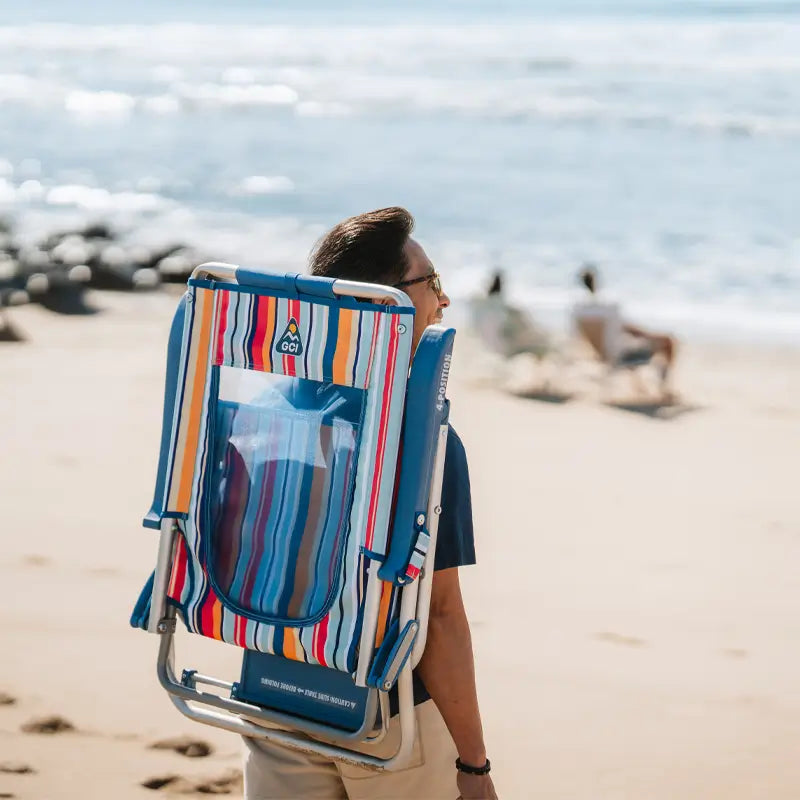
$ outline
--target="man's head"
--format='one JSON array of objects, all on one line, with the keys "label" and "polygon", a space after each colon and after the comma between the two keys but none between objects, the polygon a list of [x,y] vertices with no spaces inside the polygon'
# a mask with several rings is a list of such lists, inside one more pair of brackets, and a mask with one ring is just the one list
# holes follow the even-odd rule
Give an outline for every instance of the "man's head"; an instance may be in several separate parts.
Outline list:
[{"label": "man's head", "polygon": [[355,216],[341,222],[325,235],[312,253],[310,266],[312,275],[387,285],[403,289],[411,299],[416,309],[412,346],[414,350],[425,328],[441,320],[443,309],[450,305],[450,300],[444,292],[437,293],[438,277],[424,250],[410,235],[414,227],[414,218],[404,208],[390,207]]},{"label": "man's head", "polygon": [[592,264],[586,264],[584,266],[579,274],[579,279],[588,291],[593,294],[596,292],[597,284],[597,274],[596,270]]}]

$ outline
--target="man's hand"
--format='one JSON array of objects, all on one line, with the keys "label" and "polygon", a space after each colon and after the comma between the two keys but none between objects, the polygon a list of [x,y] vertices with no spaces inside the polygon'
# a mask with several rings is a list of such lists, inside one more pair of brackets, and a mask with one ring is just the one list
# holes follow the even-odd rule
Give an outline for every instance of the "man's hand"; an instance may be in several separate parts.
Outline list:
[{"label": "man's hand", "polygon": [[490,775],[475,775],[464,773],[459,771],[457,775],[457,786],[460,792],[459,800],[497,800],[497,796]]}]

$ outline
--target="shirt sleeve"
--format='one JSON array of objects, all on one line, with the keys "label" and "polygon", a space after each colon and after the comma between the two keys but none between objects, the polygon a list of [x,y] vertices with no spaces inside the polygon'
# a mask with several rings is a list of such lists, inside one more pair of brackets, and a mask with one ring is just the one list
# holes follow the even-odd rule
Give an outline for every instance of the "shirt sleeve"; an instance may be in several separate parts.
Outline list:
[{"label": "shirt sleeve", "polygon": [[476,564],[469,474],[466,455],[463,444],[451,425],[448,434],[442,487],[441,510],[438,528],[434,567],[435,571]]}]

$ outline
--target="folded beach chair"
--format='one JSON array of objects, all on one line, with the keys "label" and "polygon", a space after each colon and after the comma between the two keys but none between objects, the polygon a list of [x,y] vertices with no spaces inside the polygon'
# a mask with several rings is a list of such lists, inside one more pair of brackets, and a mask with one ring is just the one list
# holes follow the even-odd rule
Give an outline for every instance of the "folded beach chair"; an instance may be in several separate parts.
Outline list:
[{"label": "folded beach chair", "polygon": [[[425,646],[449,408],[445,395],[455,331],[435,325],[425,331],[410,367],[414,309],[406,294],[390,287],[292,274],[273,274],[210,262],[195,268],[175,316],[169,342],[163,426],[155,499],[143,525],[160,531],[156,568],[133,611],[131,624],[159,635],[158,678],[179,710],[192,719],[239,733],[375,769],[400,768],[410,753],[416,732],[411,673]],[[192,632],[242,649],[242,669],[235,682],[187,670],[176,676],[172,655],[177,618]],[[390,690],[398,692],[401,745],[394,755],[383,760],[368,751],[388,730]]]}]

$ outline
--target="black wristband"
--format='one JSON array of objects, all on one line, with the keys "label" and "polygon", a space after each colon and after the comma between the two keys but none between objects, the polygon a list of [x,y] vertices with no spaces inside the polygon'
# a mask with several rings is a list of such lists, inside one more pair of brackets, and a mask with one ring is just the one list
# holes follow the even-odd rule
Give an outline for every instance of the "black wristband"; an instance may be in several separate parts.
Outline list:
[{"label": "black wristband", "polygon": [[461,758],[457,758],[455,764],[458,771],[468,774],[475,775],[485,775],[489,773],[491,769],[491,765],[489,759],[487,758],[485,763],[482,767],[477,767],[462,763]]}]

